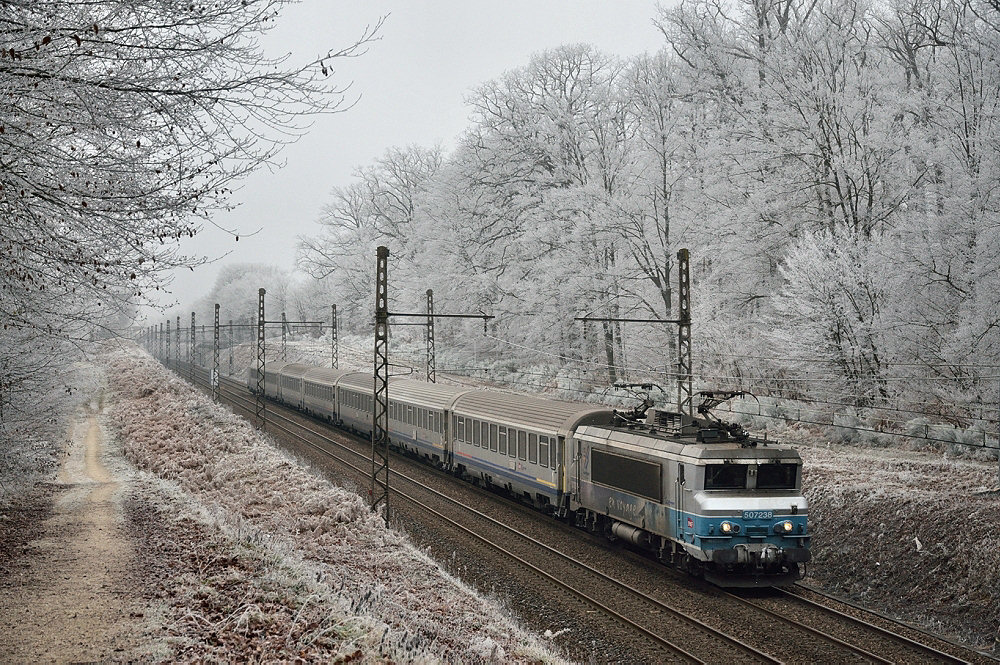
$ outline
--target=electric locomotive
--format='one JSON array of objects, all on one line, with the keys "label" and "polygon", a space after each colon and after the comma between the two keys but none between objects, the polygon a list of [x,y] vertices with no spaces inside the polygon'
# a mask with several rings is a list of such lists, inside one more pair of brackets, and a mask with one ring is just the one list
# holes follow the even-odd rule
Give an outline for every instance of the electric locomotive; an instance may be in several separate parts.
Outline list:
[{"label": "electric locomotive", "polygon": [[803,577],[803,565],[810,560],[807,504],[801,490],[801,460],[795,449],[750,436],[739,426],[658,409],[649,409],[643,419],[619,414],[612,426],[580,426],[574,436],[576,451],[569,461],[570,505],[578,525],[655,552],[659,558],[722,586],[787,585]]},{"label": "electric locomotive", "polygon": [[[806,502],[801,490],[801,460],[794,449],[748,435],[742,428],[711,418],[709,407],[739,393],[705,393],[699,417],[653,408],[647,397],[642,406],[627,413],[590,405],[481,389],[471,389],[399,378],[390,379],[388,421],[391,446],[481,485],[505,491],[558,518],[564,518],[588,530],[650,550],[662,560],[723,586],[786,585],[800,578],[810,557]],[[266,396],[363,434],[371,433],[374,398],[371,374],[275,362],[266,367],[264,386]],[[256,370],[249,370],[247,385],[256,390]]]}]

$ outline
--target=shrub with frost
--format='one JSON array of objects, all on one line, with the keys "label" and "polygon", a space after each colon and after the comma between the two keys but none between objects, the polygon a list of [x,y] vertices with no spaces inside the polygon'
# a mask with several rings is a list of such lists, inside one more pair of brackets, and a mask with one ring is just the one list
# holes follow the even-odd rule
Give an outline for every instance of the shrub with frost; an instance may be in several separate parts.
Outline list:
[{"label": "shrub with frost", "polygon": [[438,659],[463,662],[549,660],[554,658],[536,637],[521,630],[497,608],[442,571],[438,565],[398,533],[385,528],[380,516],[369,511],[362,497],[335,486],[300,465],[242,419],[212,403],[208,397],[192,389],[139,350],[111,353],[107,358],[111,388],[118,396],[110,415],[126,455],[137,467],[175,483],[206,505],[241,520],[276,541],[286,542],[305,559],[321,566],[331,578],[340,580],[345,594],[356,600],[351,611],[379,622],[408,637],[396,644],[405,654],[434,653]]}]

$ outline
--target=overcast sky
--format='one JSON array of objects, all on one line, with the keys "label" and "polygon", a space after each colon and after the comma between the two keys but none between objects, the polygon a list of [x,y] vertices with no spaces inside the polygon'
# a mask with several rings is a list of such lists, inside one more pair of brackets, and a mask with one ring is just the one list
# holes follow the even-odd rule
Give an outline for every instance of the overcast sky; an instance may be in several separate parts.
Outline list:
[{"label": "overcast sky", "polygon": [[656,0],[305,0],[286,9],[264,46],[271,55],[289,54],[298,62],[349,44],[381,16],[388,15],[380,38],[363,57],[335,62],[335,77],[341,84],[352,83],[351,93],[361,99],[349,111],[319,118],[306,136],[282,152],[283,167],[274,171],[262,170],[251,177],[235,195],[236,211],[217,216],[215,221],[224,228],[239,228],[239,242],[208,224],[196,239],[181,247],[187,252],[226,257],[193,271],[179,271],[163,304],[188,304],[208,292],[222,264],[262,261],[293,269],[297,236],[315,234],[319,229],[316,220],[333,187],[350,183],[354,169],[373,161],[392,146],[441,144],[448,150],[468,123],[469,111],[463,97],[477,85],[527,63],[532,54],[566,43],[589,43],[608,53],[624,56],[660,49],[664,39],[651,23],[656,13]]}]

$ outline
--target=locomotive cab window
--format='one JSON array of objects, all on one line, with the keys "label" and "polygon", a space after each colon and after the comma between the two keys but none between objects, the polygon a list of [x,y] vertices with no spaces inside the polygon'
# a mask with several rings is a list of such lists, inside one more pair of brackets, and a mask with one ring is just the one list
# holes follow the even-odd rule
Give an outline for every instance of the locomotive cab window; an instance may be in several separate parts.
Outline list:
[{"label": "locomotive cab window", "polygon": [[769,463],[759,465],[757,472],[757,489],[795,489],[796,483],[798,465],[794,464]]},{"label": "locomotive cab window", "polygon": [[741,489],[746,487],[747,471],[748,466],[739,464],[711,464],[705,466],[705,489]]}]

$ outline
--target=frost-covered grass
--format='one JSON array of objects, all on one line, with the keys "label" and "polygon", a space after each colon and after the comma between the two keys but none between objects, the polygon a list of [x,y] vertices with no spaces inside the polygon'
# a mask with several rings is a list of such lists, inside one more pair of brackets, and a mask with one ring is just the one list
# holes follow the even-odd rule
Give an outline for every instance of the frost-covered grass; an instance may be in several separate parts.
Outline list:
[{"label": "frost-covered grass", "polygon": [[140,351],[110,353],[106,360],[110,389],[116,393],[116,403],[110,415],[126,457],[140,469],[172,482],[212,512],[224,514],[228,530],[252,534],[251,541],[292,568],[312,570],[349,603],[340,619],[350,630],[351,644],[358,644],[364,658],[385,657],[403,661],[422,660],[459,662],[556,660],[538,638],[522,630],[492,604],[459,583],[398,533],[385,529],[380,517],[370,512],[362,498],[311,474],[238,417],[212,403]]},{"label": "frost-covered grass", "polygon": [[0,505],[6,504],[27,492],[39,482],[52,479],[59,466],[59,459],[66,440],[72,416],[78,407],[89,399],[100,382],[100,373],[88,363],[74,362],[60,368],[58,372],[52,371],[50,376],[38,377],[37,384],[47,386],[42,393],[23,397],[32,403],[23,405],[15,413],[6,414],[7,418],[0,426]]},{"label": "frost-covered grass", "polygon": [[1000,560],[1000,498],[992,489],[996,484],[997,467],[967,460],[943,459],[939,455],[881,449],[860,450],[836,445],[825,446],[812,444],[799,447],[804,461],[804,486],[809,505],[811,527],[813,531],[811,578],[829,589],[938,630],[946,631],[981,648],[994,649],[1000,623]]}]

